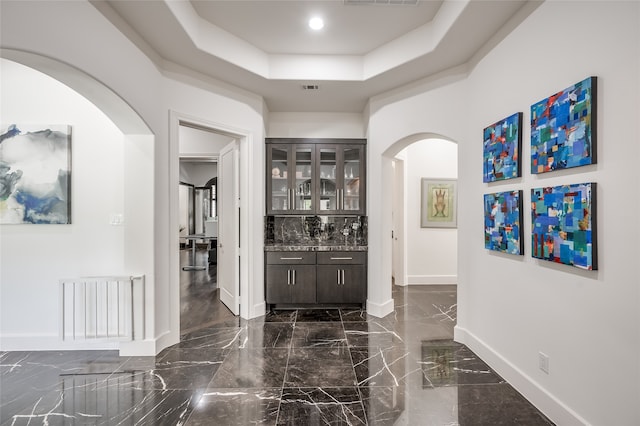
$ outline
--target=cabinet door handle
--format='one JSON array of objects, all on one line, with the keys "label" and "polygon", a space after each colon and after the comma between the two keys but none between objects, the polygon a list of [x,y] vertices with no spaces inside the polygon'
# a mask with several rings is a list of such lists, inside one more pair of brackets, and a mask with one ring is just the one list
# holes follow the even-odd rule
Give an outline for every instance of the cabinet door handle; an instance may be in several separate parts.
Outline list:
[{"label": "cabinet door handle", "polygon": [[331,257],[330,260],[353,260],[353,258],[351,257]]},{"label": "cabinet door handle", "polygon": [[291,285],[291,270],[288,269],[287,274],[287,285]]},{"label": "cabinet door handle", "polygon": [[345,270],[343,269],[341,273],[342,275],[342,285],[345,285]]},{"label": "cabinet door handle", "polygon": [[292,270],[293,276],[292,284],[295,285],[296,283],[296,270],[294,270],[296,269]]},{"label": "cabinet door handle", "polygon": [[338,268],[337,273],[337,285],[340,285],[340,271]]},{"label": "cabinet door handle", "polygon": [[303,258],[301,257],[280,257],[280,260],[303,260]]}]

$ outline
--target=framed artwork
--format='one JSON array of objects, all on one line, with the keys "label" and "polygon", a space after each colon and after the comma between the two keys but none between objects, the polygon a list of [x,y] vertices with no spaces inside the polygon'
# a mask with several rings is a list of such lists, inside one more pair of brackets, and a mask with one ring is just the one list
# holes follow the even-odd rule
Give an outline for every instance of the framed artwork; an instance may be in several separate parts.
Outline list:
[{"label": "framed artwork", "polygon": [[532,175],[556,170],[596,164],[596,111],[597,77],[590,77],[531,106],[531,169]]},{"label": "framed artwork", "polygon": [[434,180],[426,178],[422,178],[421,185],[421,227],[426,228],[457,228],[457,181],[454,179],[442,179]]},{"label": "framed artwork", "polygon": [[522,207],[522,190],[511,191],[488,194],[484,194],[484,228],[485,248],[490,250],[517,255],[524,255],[522,223],[523,222]]},{"label": "framed artwork", "polygon": [[582,183],[577,184],[549,187],[535,188],[531,190],[532,222],[532,257],[569,265],[587,270],[597,270],[596,219],[596,183]]},{"label": "framed artwork", "polygon": [[63,125],[48,126],[12,124],[0,127],[0,224],[71,224],[71,126]]},{"label": "framed artwork", "polygon": [[483,182],[487,183],[502,180],[516,178],[521,176],[521,165],[520,155],[522,143],[522,113],[518,112],[502,120],[487,127],[483,131]]}]

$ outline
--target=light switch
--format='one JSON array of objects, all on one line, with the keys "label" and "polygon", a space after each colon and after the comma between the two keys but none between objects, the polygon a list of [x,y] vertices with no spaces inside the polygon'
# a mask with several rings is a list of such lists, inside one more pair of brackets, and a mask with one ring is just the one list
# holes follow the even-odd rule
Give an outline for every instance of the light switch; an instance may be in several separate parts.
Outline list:
[{"label": "light switch", "polygon": [[124,221],[124,219],[123,214],[111,214],[110,221],[110,225],[116,226],[120,226],[123,225]]}]

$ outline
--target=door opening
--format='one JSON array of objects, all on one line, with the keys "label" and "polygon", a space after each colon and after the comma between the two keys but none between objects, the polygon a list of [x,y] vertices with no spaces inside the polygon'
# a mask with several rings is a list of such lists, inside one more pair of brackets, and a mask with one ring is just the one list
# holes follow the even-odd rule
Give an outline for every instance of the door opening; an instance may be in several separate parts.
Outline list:
[{"label": "door opening", "polygon": [[180,310],[180,334],[203,328],[221,319],[239,314],[239,284],[233,259],[227,259],[237,244],[233,239],[239,224],[233,209],[239,197],[238,172],[238,149],[232,150],[232,162],[229,162],[229,149],[240,145],[233,137],[217,133],[215,129],[191,126],[180,121],[178,136],[179,172],[180,188],[184,188],[187,182],[191,193],[186,202],[187,206],[182,206],[184,197],[180,196],[180,237],[179,241],[180,289],[178,294]]}]

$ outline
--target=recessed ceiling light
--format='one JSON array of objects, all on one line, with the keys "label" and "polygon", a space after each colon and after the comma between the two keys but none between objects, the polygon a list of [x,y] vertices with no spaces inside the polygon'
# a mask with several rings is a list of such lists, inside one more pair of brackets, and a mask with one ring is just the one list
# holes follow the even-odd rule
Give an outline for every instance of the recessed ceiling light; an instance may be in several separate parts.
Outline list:
[{"label": "recessed ceiling light", "polygon": [[319,30],[323,28],[324,26],[324,22],[322,18],[318,17],[314,17],[309,20],[309,27],[314,30]]}]

